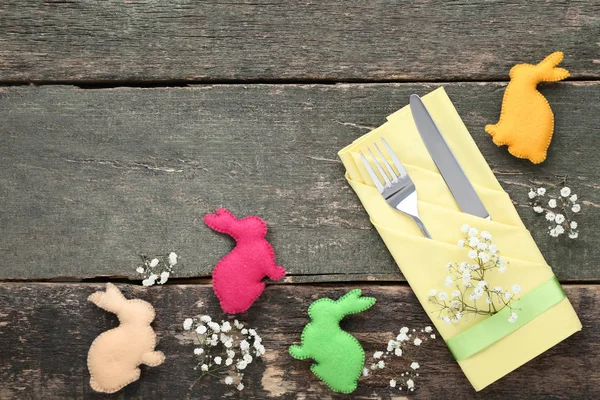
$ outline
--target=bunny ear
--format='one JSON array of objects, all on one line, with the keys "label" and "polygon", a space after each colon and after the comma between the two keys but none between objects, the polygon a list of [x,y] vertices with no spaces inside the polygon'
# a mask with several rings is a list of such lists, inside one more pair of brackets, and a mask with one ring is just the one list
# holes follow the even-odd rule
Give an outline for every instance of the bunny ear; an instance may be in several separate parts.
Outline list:
[{"label": "bunny ear", "polygon": [[115,300],[126,300],[126,299],[120,290],[113,284],[109,282],[107,282],[106,289],[106,294]]},{"label": "bunny ear", "polygon": [[548,56],[538,64],[540,66],[552,68],[559,64],[563,59],[564,55],[562,52],[558,51],[553,53]]},{"label": "bunny ear", "polygon": [[342,303],[351,299],[358,299],[361,295],[362,292],[361,289],[353,289],[345,295],[338,299],[337,301],[338,303]]},{"label": "bunny ear", "polygon": [[126,303],[126,299],[117,287],[111,283],[107,283],[106,292],[98,291],[89,296],[88,300],[104,310],[112,312],[116,314]]}]

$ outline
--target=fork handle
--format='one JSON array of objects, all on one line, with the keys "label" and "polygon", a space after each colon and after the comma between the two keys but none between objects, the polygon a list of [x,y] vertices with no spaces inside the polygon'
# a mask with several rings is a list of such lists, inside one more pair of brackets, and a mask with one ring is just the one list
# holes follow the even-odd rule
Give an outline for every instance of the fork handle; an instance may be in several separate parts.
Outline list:
[{"label": "fork handle", "polygon": [[423,223],[420,218],[416,217],[417,216],[412,216],[412,218],[419,228],[425,237],[431,239],[431,236]]}]

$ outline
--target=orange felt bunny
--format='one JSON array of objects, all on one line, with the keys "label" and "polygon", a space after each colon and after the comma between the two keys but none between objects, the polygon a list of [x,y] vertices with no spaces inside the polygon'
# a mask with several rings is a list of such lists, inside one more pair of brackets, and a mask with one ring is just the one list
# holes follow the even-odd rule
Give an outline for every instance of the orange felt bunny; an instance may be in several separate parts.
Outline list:
[{"label": "orange felt bunny", "polygon": [[505,90],[499,122],[494,125],[487,125],[485,129],[493,138],[494,143],[499,146],[508,145],[508,151],[516,157],[529,159],[533,164],[538,164],[546,160],[546,154],[552,138],[554,126],[554,116],[551,108],[546,98],[535,88],[539,82],[554,82],[562,80],[569,76],[569,72],[565,69],[556,67],[563,59],[563,52],[553,52],[537,65],[525,64],[515,65],[510,71],[510,82]]},{"label": "orange felt bunny", "polygon": [[108,282],[105,292],[99,291],[92,294],[88,299],[99,307],[116,314],[119,319],[120,325],[99,335],[93,342],[88,352],[88,368],[90,372],[90,385],[96,392],[113,393],[139,379],[140,375],[139,365],[158,366],[164,362],[165,357],[162,352],[154,350],[156,343],[156,335],[150,325],[156,315],[154,309],[148,302],[138,299],[127,300],[116,286]]}]

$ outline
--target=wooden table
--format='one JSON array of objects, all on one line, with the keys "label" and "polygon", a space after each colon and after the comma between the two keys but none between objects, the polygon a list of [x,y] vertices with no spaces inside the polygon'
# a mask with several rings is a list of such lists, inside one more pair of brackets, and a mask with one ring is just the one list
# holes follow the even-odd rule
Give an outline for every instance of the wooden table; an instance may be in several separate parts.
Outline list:
[{"label": "wooden table", "polygon": [[[375,308],[343,322],[371,353],[404,325],[422,327],[429,321],[346,181],[336,151],[383,122],[387,115],[406,104],[410,93],[424,94],[443,84],[480,149],[514,203],[577,310],[585,329],[479,393],[475,393],[440,339],[422,351],[422,380],[412,397],[427,399],[599,398],[600,392],[600,228],[600,161],[600,4],[596,0],[511,2],[507,1],[451,2],[437,0],[404,2],[314,1],[203,2],[199,1],[39,1],[5,0],[0,4],[0,145],[0,399],[147,398],[338,398],[308,371],[309,363],[291,359],[286,348],[298,340],[310,302],[321,296],[337,296],[356,286],[379,300]],[[279,263],[289,270],[286,280],[270,285],[251,310],[240,317],[261,331],[268,354],[249,373],[242,393],[213,379],[188,390],[195,377],[191,342],[181,331],[184,317],[199,314],[222,315],[209,282],[212,267],[231,247],[231,242],[204,227],[201,217],[223,205],[239,215],[256,214],[267,220]],[[143,369],[142,379],[111,397],[94,393],[89,386],[85,355],[95,336],[117,324],[116,318],[85,300],[106,281],[119,283],[125,294],[151,301],[158,311],[154,325],[168,361],[161,367]],[[556,126],[547,161],[538,166],[514,158],[493,144],[482,127],[497,120],[510,66],[520,62],[537,62],[552,51],[563,50],[571,79],[541,89],[555,110]],[[544,221],[528,206],[527,191],[531,186],[559,184],[565,175],[584,205],[580,240],[550,238]],[[138,254],[172,251],[180,255],[176,276],[163,287],[143,288],[134,270]],[[362,380],[354,395],[358,398],[401,398],[406,394],[388,386],[386,375]]]}]

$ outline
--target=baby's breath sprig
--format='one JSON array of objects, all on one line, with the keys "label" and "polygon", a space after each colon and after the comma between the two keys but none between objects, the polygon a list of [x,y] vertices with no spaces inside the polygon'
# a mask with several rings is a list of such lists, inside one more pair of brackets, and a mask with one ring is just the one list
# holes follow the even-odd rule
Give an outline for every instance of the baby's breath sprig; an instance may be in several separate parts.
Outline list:
[{"label": "baby's breath sprig", "polygon": [[445,285],[449,287],[453,286],[457,289],[450,294],[445,291],[429,290],[429,301],[439,307],[438,318],[442,319],[446,324],[457,323],[470,314],[481,315],[494,315],[502,309],[507,306],[511,311],[508,321],[513,324],[518,318],[517,310],[514,306],[514,301],[519,300],[514,296],[521,292],[521,287],[515,283],[510,290],[497,286],[491,286],[486,280],[486,275],[495,270],[501,273],[507,272],[509,262],[504,260],[496,246],[492,241],[492,235],[486,231],[479,233],[478,229],[465,224],[461,229],[465,237],[457,242],[459,247],[469,249],[468,254],[470,262],[452,263],[447,264],[448,275],[445,280]]},{"label": "baby's breath sprig", "polygon": [[418,353],[423,344],[430,340],[437,339],[432,327],[428,326],[418,331],[412,328],[412,332],[408,327],[402,327],[395,339],[389,340],[385,351],[375,351],[372,356],[371,366],[363,369],[363,376],[366,377],[375,375],[377,371],[385,368],[389,368],[393,374],[389,382],[390,387],[409,392],[413,392],[416,387],[416,382],[420,373],[416,371],[422,367],[417,360]]},{"label": "baby's breath sprig", "polygon": [[212,320],[210,316],[204,315],[197,318],[186,318],[182,324],[185,331],[193,332],[196,343],[193,353],[199,360],[193,370],[201,370],[200,376],[196,379],[191,388],[205,376],[211,376],[219,378],[223,377],[223,382],[227,385],[234,385],[240,391],[244,389],[243,379],[245,370],[251,363],[265,354],[265,348],[262,343],[262,339],[254,329],[249,329],[236,319],[232,323],[222,320],[220,324]]},{"label": "baby's breath sprig", "polygon": [[547,193],[547,189],[543,187],[535,189],[531,188],[528,194],[534,212],[541,215],[545,215],[546,220],[552,224],[548,228],[548,234],[555,238],[565,234],[571,239],[577,239],[579,235],[578,227],[578,223],[573,219],[574,215],[581,211],[581,205],[577,202],[578,198],[577,194],[572,193],[571,189],[566,186],[566,178],[564,184],[557,195],[553,196]]},{"label": "baby's breath sprig", "polygon": [[153,286],[155,283],[162,284],[166,283],[170,275],[173,271],[173,267],[177,264],[177,253],[171,252],[167,255],[163,256],[161,255],[150,257],[140,253],[142,264],[136,267],[136,272],[144,277],[142,282],[143,286]]}]

